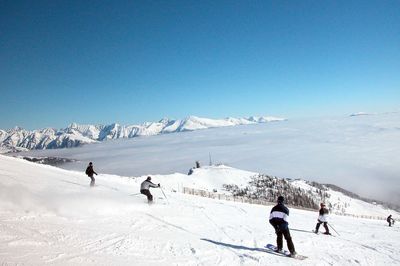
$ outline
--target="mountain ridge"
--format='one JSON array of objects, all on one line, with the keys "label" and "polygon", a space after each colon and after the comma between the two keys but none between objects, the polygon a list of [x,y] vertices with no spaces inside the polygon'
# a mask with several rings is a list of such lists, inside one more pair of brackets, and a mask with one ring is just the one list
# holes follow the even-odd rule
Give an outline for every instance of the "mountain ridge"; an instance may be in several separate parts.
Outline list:
[{"label": "mountain ridge", "polygon": [[169,133],[173,133],[198,130],[202,129],[250,124],[263,123],[287,120],[283,118],[268,116],[241,118],[210,119],[193,116],[189,116],[183,119],[172,120],[165,117],[157,122],[147,122],[137,125],[121,125],[117,123],[106,125],[96,124],[98,125],[71,123],[68,127],[57,130],[53,128],[47,128],[29,131],[19,127],[7,130],[0,130],[0,153],[12,152],[39,149],[49,149],[68,148],[81,146],[85,144],[95,143],[112,139],[131,138],[142,136],[150,136]]}]

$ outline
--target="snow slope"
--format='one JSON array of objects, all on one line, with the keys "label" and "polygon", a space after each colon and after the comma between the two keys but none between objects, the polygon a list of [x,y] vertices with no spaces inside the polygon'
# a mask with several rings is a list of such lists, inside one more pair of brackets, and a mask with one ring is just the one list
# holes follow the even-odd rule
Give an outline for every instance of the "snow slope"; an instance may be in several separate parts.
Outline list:
[{"label": "snow slope", "polygon": [[[161,189],[152,189],[156,203],[148,207],[143,195],[135,195],[144,177],[132,178],[107,175],[100,175],[96,178],[98,186],[89,188],[89,178],[82,173],[68,171],[44,165],[40,165],[0,155],[0,265],[213,265],[299,265],[299,261],[273,253],[263,247],[267,244],[276,242],[274,231],[267,221],[271,206],[262,206],[215,200],[172,192],[172,186],[189,176],[179,174],[154,176],[153,180],[162,184],[169,201],[164,198]],[[313,212],[291,209],[290,218],[291,232],[297,252],[309,257],[300,265],[386,265],[400,264],[400,231],[398,225],[389,228],[384,221],[360,219],[331,215],[331,222],[341,236],[335,237],[314,234],[309,231],[315,226],[317,213]],[[197,177],[213,181],[219,176],[207,176],[206,170]],[[237,172],[235,180],[245,178],[246,172]]]}]

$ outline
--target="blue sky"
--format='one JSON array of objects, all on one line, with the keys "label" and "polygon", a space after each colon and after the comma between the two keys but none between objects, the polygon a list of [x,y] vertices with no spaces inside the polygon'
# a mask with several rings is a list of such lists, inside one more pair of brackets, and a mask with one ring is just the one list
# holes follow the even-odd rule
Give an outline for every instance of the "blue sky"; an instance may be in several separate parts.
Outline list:
[{"label": "blue sky", "polygon": [[17,125],[30,129],[49,127],[61,128],[72,122],[85,123],[116,123],[129,124],[158,120],[163,117],[180,118],[190,115],[217,118],[230,116],[267,115],[290,117],[344,114],[361,111],[369,112],[400,111],[400,1],[94,1],[0,1],[0,128],[6,129]]}]

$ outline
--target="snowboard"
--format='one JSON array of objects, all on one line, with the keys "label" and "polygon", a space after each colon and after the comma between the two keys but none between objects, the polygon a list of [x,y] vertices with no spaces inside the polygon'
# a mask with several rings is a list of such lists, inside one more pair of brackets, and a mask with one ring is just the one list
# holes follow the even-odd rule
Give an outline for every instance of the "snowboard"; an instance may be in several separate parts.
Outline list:
[{"label": "snowboard", "polygon": [[278,253],[277,248],[276,246],[271,244],[268,244],[264,247],[275,252],[279,254],[285,255],[286,257],[295,259],[299,260],[303,260],[307,258],[308,257],[303,255],[297,254],[295,256],[291,256],[290,252],[286,250],[283,250],[279,252]]}]

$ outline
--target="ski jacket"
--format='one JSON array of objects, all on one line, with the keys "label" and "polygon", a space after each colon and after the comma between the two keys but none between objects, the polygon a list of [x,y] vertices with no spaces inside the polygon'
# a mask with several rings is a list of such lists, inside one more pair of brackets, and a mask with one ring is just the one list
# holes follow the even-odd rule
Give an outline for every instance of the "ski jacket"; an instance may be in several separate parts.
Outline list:
[{"label": "ski jacket", "polygon": [[328,220],[328,216],[329,212],[328,209],[324,208],[320,208],[319,213],[318,221],[323,222],[327,222]]},{"label": "ski jacket", "polygon": [[283,203],[279,203],[271,209],[269,220],[270,224],[277,230],[287,230],[288,228],[288,222],[289,210]]},{"label": "ski jacket", "polygon": [[150,186],[151,187],[155,188],[159,186],[155,184],[150,181],[146,180],[145,181],[141,183],[141,185],[140,189],[143,190],[149,190]]},{"label": "ski jacket", "polygon": [[93,176],[93,174],[97,174],[96,175],[98,174],[93,170],[93,166],[89,165],[86,170],[85,173],[89,176]]}]

